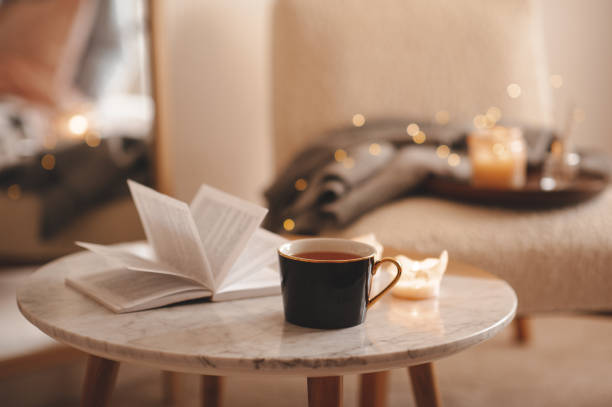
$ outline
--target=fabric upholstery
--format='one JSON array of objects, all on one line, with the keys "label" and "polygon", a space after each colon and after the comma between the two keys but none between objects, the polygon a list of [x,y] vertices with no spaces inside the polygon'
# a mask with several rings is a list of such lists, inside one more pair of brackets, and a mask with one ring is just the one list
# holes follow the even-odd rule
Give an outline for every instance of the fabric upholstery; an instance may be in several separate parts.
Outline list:
[{"label": "fabric upholstery", "polygon": [[348,237],[373,232],[384,245],[407,250],[439,255],[442,250],[447,249],[450,257],[474,264],[507,280],[518,293],[518,313],[581,310],[612,310],[612,218],[609,213],[612,206],[612,187],[599,196],[578,206],[546,211],[519,211],[463,204],[427,197],[408,198],[380,208],[366,215],[341,233]]}]

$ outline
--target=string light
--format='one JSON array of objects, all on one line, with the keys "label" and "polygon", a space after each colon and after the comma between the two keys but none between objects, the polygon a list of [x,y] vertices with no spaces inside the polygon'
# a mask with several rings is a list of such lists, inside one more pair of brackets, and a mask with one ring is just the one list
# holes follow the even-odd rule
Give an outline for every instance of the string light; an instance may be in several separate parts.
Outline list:
[{"label": "string light", "polygon": [[88,133],[85,137],[85,141],[88,146],[94,148],[100,145],[101,141],[100,137],[97,134],[93,133]]},{"label": "string light", "polygon": [[352,118],[352,122],[355,127],[362,127],[365,123],[365,117],[361,114],[354,114]]},{"label": "string light", "polygon": [[487,120],[485,115],[483,115],[479,114],[474,117],[473,122],[474,126],[478,129],[482,129],[486,127],[487,124]]},{"label": "string light", "polygon": [[80,136],[84,135],[87,131],[89,127],[88,119],[84,116],[80,114],[76,114],[71,117],[68,121],[68,130],[74,135]]},{"label": "string light", "polygon": [[495,143],[492,147],[492,149],[493,153],[499,156],[503,155],[504,154],[506,149],[505,148],[503,144],[499,143]]},{"label": "string light", "polygon": [[497,108],[499,107],[491,106],[493,107],[489,107],[486,113],[486,117],[491,121],[495,123],[499,121],[500,120],[502,115],[501,113],[501,109]]},{"label": "string light", "polygon": [[521,95],[522,91],[521,87],[517,84],[516,83],[512,83],[507,86],[507,92],[510,98],[517,98]]},{"label": "string light", "polygon": [[43,143],[43,147],[48,150],[51,150],[55,148],[57,144],[57,140],[56,136],[52,134],[49,134],[45,136]]},{"label": "string light", "polygon": [[308,184],[306,180],[302,178],[300,178],[296,180],[294,185],[296,190],[300,191],[304,191],[307,188]]},{"label": "string light", "polygon": [[450,150],[448,146],[444,145],[441,145],[437,147],[436,152],[437,156],[442,159],[444,159],[448,157],[450,153]]},{"label": "string light", "polygon": [[415,135],[413,137],[413,141],[417,144],[423,144],[426,140],[426,136],[424,132],[420,131]]},{"label": "string light", "polygon": [[283,228],[287,231],[292,231],[295,227],[295,222],[290,218],[288,218],[284,220],[283,224]]},{"label": "string light", "polygon": [[448,156],[448,164],[453,167],[455,167],[459,165],[461,160],[461,158],[458,154],[454,153],[453,153]]},{"label": "string light", "polygon": [[407,134],[413,137],[417,135],[419,133],[420,129],[417,123],[411,123],[406,127]]},{"label": "string light", "polygon": [[441,110],[435,113],[435,120],[438,124],[443,125],[447,125],[450,120],[450,115],[448,111],[444,110]]},{"label": "string light", "polygon": [[22,191],[20,185],[16,184],[12,184],[14,185],[9,186],[7,190],[7,194],[9,199],[13,200],[17,200],[20,199]]},{"label": "string light", "polygon": [[44,169],[49,171],[54,169],[56,162],[54,155],[50,154],[45,154],[41,159],[41,165]]},{"label": "string light", "polygon": [[381,146],[377,143],[372,143],[369,147],[369,153],[372,155],[377,156],[380,154],[381,150]]},{"label": "string light", "polygon": [[334,154],[334,158],[337,162],[341,162],[345,160],[347,158],[347,154],[345,150],[341,149],[337,149]]},{"label": "string light", "polygon": [[558,89],[562,87],[563,85],[563,79],[561,75],[559,74],[554,74],[550,76],[549,81],[552,88]]}]

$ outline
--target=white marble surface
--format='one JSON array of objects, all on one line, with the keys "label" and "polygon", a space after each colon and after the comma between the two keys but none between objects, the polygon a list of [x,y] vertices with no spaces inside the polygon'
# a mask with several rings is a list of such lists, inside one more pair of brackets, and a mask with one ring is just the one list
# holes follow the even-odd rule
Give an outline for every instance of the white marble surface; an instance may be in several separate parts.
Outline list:
[{"label": "white marble surface", "polygon": [[474,268],[451,261],[448,272],[443,281],[440,298],[420,301],[408,301],[387,296],[368,311],[365,323],[359,326],[340,330],[317,330],[294,326],[284,321],[281,297],[277,296],[220,303],[199,302],[128,314],[115,314],[63,284],[65,276],[72,272],[92,272],[105,267],[104,261],[92,253],[80,253],[54,261],[35,272],[17,292],[18,304],[24,316],[49,336],[92,354],[115,360],[140,363],[167,370],[219,375],[242,374],[269,374],[321,376],[382,370],[427,362],[450,355],[493,336],[512,320],[517,306],[516,294],[506,282]]}]

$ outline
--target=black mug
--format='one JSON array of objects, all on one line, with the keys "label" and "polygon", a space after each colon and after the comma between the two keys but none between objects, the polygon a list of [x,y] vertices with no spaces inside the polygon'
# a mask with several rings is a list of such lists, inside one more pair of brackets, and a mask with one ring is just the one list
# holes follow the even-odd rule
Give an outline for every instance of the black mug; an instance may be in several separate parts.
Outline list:
[{"label": "black mug", "polygon": [[[325,329],[343,328],[359,325],[364,321],[367,309],[392,288],[399,281],[401,274],[401,267],[395,259],[387,258],[375,261],[376,248],[367,244],[346,239],[324,238],[314,238],[293,241],[283,244],[278,251],[282,281],[281,285],[285,317],[286,321],[300,326]],[[384,262],[391,262],[396,266],[397,273],[393,281],[378,294],[370,299],[370,292],[372,279],[378,269]]]}]

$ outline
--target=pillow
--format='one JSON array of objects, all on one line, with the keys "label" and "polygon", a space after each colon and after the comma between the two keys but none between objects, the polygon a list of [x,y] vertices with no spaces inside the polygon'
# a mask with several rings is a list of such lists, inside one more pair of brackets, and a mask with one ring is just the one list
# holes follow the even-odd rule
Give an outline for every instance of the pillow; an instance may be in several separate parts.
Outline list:
[{"label": "pillow", "polygon": [[60,104],[69,97],[76,70],[90,33],[98,0],[38,0],[36,1],[10,1],[0,8],[0,80],[0,94],[7,93],[20,96],[31,101],[53,106]]}]

